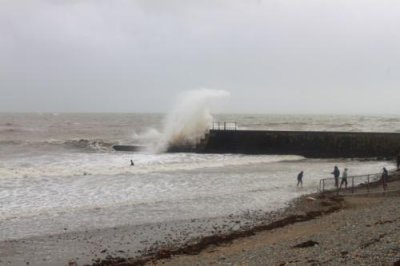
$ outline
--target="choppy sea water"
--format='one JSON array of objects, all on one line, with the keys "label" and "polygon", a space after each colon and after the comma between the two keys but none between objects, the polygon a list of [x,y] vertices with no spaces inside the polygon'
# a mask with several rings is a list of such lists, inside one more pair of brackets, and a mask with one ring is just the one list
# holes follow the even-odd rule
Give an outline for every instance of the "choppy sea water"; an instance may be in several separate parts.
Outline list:
[{"label": "choppy sea water", "polygon": [[[379,172],[383,166],[394,167],[390,162],[346,160],[313,160],[294,155],[281,156],[263,155],[160,153],[150,149],[135,153],[116,152],[110,147],[114,144],[145,144],[159,137],[162,130],[164,115],[160,114],[0,114],[0,240],[21,238],[36,235],[59,233],[67,226],[70,230],[83,230],[133,224],[140,224],[197,218],[217,217],[232,214],[238,214],[251,210],[275,210],[284,206],[292,199],[300,195],[316,191],[320,178],[329,177],[334,165],[349,168],[349,174],[354,175]],[[237,115],[216,115],[215,119],[221,121],[236,121],[241,129],[302,130],[400,132],[400,117],[339,116]],[[305,171],[303,188],[296,188],[296,176],[301,170]],[[135,166],[130,166],[130,160],[135,161]]]}]

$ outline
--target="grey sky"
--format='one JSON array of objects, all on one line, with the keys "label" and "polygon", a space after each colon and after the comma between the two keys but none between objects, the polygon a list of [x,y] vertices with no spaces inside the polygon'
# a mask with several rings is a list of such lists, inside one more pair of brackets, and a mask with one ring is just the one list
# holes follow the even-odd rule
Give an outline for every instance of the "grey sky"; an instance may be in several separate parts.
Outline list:
[{"label": "grey sky", "polygon": [[229,90],[232,96],[226,107],[226,112],[283,113],[339,113],[400,114],[400,1],[370,0],[253,0],[217,0],[211,1],[167,0],[0,0],[0,111],[43,111],[164,112],[168,110],[179,92],[203,87]]}]

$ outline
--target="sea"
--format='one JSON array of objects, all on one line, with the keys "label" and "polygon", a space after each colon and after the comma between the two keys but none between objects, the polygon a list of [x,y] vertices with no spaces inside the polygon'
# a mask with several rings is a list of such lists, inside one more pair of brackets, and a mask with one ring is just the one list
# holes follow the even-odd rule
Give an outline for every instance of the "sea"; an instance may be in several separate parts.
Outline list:
[{"label": "sea", "polygon": [[[129,225],[218,217],[239,214],[255,210],[272,211],[283,208],[293,199],[301,195],[318,191],[319,179],[329,177],[335,165],[349,168],[349,176],[380,172],[383,167],[394,168],[394,163],[389,161],[347,159],[308,159],[298,155],[258,155],[224,154],[168,153],[164,149],[172,142],[196,134],[201,135],[216,121],[236,122],[238,129],[277,130],[357,131],[366,132],[400,132],[400,116],[290,115],[244,114],[211,114],[204,111],[181,118],[165,114],[119,113],[0,113],[0,241],[61,233],[67,226],[69,230],[77,231],[108,228]],[[120,152],[113,150],[112,146],[118,144],[140,145],[142,149],[136,152]],[[299,171],[304,171],[304,184],[302,188],[296,186]],[[130,160],[134,161],[134,166],[130,166]]]}]

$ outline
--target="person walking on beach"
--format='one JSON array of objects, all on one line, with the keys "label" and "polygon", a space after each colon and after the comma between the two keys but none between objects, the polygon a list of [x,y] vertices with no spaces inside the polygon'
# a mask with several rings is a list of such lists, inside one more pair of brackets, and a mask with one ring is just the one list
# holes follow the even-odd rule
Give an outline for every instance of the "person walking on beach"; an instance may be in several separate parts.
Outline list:
[{"label": "person walking on beach", "polygon": [[133,160],[130,160],[130,166],[134,166],[134,164]]},{"label": "person walking on beach", "polygon": [[387,188],[387,184],[389,175],[387,170],[384,166],[382,174],[382,181],[383,189],[385,192]]},{"label": "person walking on beach", "polygon": [[344,183],[345,185],[345,189],[347,189],[347,183],[348,185],[347,179],[348,175],[347,170],[349,169],[345,168],[343,174],[342,173],[342,178],[340,186],[340,189]]},{"label": "person walking on beach", "polygon": [[398,153],[397,156],[397,170],[400,170],[400,153]]},{"label": "person walking on beach", "polygon": [[300,184],[302,188],[303,186],[303,180],[302,182],[303,176],[303,171],[302,171],[298,174],[297,179],[298,183],[297,184],[297,188]]},{"label": "person walking on beach", "polygon": [[334,176],[335,182],[335,187],[337,188],[339,187],[339,183],[340,171],[338,167],[336,166],[335,165],[334,170],[331,174],[335,175]]}]

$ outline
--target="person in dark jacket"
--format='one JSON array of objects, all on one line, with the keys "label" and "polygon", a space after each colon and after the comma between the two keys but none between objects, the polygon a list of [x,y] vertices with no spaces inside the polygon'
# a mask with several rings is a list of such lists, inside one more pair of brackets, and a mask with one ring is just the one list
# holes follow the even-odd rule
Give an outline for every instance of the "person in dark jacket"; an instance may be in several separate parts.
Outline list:
[{"label": "person in dark jacket", "polygon": [[383,188],[386,192],[387,186],[387,185],[389,174],[386,168],[384,166],[382,174],[382,182]]},{"label": "person in dark jacket", "polygon": [[333,174],[335,179],[335,187],[337,188],[339,187],[339,183],[340,171],[338,167],[336,166],[335,165],[334,170],[331,174]]},{"label": "person in dark jacket", "polygon": [[297,178],[297,182],[298,180],[297,186],[301,185],[302,188],[303,186],[303,171],[302,171],[298,174]]}]

